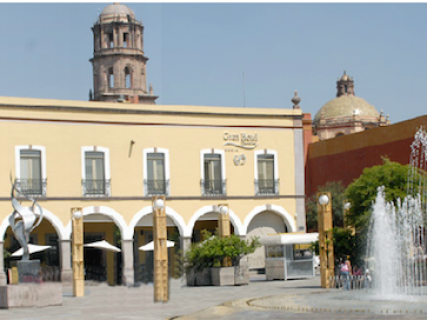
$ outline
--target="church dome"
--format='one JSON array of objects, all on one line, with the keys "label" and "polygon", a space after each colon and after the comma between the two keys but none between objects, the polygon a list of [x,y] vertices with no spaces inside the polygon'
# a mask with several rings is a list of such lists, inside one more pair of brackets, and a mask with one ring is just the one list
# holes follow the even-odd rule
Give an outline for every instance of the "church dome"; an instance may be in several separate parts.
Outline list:
[{"label": "church dome", "polygon": [[134,19],[135,19],[135,15],[133,11],[128,7],[125,5],[119,3],[115,3],[111,5],[109,5],[104,8],[99,17],[99,20],[103,23],[108,23],[114,21],[128,22],[128,16]]},{"label": "church dome", "polygon": [[342,95],[328,102],[319,110],[315,116],[314,121],[314,125],[318,125],[321,119],[328,120],[334,120],[347,119],[357,115],[361,121],[366,120],[378,120],[380,115],[379,114],[375,107],[370,104],[363,99],[353,95]]}]

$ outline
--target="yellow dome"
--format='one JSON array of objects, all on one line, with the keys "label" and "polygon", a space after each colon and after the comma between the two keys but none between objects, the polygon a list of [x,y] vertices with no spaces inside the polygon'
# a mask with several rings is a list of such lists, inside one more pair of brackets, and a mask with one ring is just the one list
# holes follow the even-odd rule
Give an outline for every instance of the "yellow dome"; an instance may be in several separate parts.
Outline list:
[{"label": "yellow dome", "polygon": [[135,15],[133,11],[128,7],[119,3],[115,3],[113,4],[108,6],[104,8],[99,17],[99,20],[103,23],[108,23],[113,21],[118,21],[127,22],[128,20],[128,16],[132,18],[133,19],[135,19]]},{"label": "yellow dome", "polygon": [[315,126],[319,124],[321,118],[326,120],[330,120],[346,118],[350,118],[355,114],[362,120],[376,120],[379,118],[379,114],[375,108],[375,107],[370,104],[363,99],[352,95],[343,95],[328,102],[319,110],[315,116],[314,121]]}]

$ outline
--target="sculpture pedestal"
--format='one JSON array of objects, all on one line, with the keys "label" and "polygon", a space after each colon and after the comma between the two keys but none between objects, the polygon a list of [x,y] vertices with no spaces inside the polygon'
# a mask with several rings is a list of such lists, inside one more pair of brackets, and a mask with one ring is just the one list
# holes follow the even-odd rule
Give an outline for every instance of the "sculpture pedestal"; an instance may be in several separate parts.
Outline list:
[{"label": "sculpture pedestal", "polygon": [[30,283],[26,284],[0,286],[0,309],[5,309],[21,307],[44,307],[49,306],[62,305],[62,283],[41,283],[43,284]]},{"label": "sculpture pedestal", "polygon": [[36,283],[40,282],[40,260],[22,260],[17,262],[17,265],[19,277],[19,283]]}]

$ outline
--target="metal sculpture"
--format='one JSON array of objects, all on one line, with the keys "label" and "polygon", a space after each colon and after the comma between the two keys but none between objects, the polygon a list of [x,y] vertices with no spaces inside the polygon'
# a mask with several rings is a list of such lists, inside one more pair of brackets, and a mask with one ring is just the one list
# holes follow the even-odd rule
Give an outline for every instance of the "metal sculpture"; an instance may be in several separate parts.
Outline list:
[{"label": "metal sculpture", "polygon": [[[37,201],[22,193],[20,189],[17,185],[17,182],[15,181],[12,186],[11,197],[12,204],[14,211],[9,218],[9,223],[15,236],[15,237],[23,249],[22,261],[29,260],[29,253],[28,246],[30,233],[40,224],[43,218],[43,212],[40,206]],[[22,206],[15,195],[15,190],[17,194],[24,197],[28,200],[32,202],[32,204],[30,207],[26,207]],[[35,207],[37,207],[39,212],[39,218],[36,223],[36,218]]]}]

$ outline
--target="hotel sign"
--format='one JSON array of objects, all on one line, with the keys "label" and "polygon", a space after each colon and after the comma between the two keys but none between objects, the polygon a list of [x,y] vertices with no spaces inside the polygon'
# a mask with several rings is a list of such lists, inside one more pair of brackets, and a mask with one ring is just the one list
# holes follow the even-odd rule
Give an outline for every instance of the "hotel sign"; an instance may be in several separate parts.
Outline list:
[{"label": "hotel sign", "polygon": [[223,140],[225,141],[224,146],[232,146],[241,148],[246,149],[253,149],[258,146],[258,135],[257,133],[251,134],[242,133],[238,134],[232,134],[224,131],[223,136]]}]

